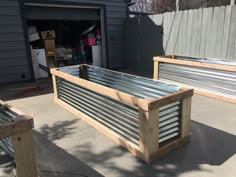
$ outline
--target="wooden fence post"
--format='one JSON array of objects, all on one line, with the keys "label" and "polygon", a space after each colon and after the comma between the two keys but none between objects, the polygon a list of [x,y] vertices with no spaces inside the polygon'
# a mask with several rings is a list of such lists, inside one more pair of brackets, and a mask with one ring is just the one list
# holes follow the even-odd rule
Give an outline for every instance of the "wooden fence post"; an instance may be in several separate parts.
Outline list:
[{"label": "wooden fence post", "polygon": [[182,109],[181,126],[181,138],[182,138],[186,137],[190,135],[191,127],[191,118],[190,120],[191,114],[191,97],[190,97],[183,99],[182,104]]},{"label": "wooden fence post", "polygon": [[140,148],[144,155],[144,157],[145,161],[149,163],[151,159],[151,155],[159,149],[159,145],[158,141],[159,137],[158,138],[159,126],[159,121],[158,123],[159,117],[159,109],[156,109],[148,111],[148,112],[141,109],[139,111],[139,117],[140,135]]},{"label": "wooden fence post", "polygon": [[14,150],[16,164],[17,170],[17,177],[37,177],[37,172],[35,158],[35,154],[33,145],[32,130],[28,130],[24,132],[18,134],[12,135],[13,146]]}]

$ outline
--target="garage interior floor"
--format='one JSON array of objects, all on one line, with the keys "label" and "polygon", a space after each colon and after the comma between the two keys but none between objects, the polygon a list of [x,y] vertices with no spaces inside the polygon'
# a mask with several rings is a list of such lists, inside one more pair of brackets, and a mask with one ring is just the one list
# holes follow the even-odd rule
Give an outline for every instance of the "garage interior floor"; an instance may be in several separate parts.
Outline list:
[{"label": "garage interior floor", "polygon": [[[146,164],[115,143],[107,137],[89,125],[57,105],[53,101],[52,85],[50,78],[32,83],[16,84],[0,87],[0,98],[34,118],[35,125],[34,134],[34,139],[38,169],[40,177],[99,177],[103,176],[110,177],[207,177],[236,177],[236,105],[194,94],[192,108],[192,135],[190,143],[182,147],[177,149],[156,161],[150,165]],[[1,156],[0,161],[0,177],[11,177],[14,169],[7,157]],[[25,90],[14,90],[14,88],[21,88],[25,86]],[[28,86],[36,86],[32,89]]]}]

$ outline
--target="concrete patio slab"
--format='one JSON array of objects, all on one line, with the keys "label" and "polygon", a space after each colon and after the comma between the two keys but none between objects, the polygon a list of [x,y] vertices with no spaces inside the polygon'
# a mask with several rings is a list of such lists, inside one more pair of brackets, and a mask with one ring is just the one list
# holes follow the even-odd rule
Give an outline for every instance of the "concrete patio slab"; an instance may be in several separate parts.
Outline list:
[{"label": "concrete patio slab", "polygon": [[[41,175],[47,177],[52,176],[67,177],[85,174],[91,176],[126,177],[186,177],[219,177],[224,176],[231,177],[235,177],[236,171],[236,105],[231,104],[197,95],[194,95],[192,109],[192,135],[190,143],[173,151],[150,165],[146,164],[137,158],[89,125],[57,105],[53,101],[53,95],[50,88],[47,93],[42,95],[38,94],[15,99],[5,99],[8,103],[20,109],[34,118],[35,126],[34,140],[36,149],[38,169]],[[4,95],[9,94],[9,92],[5,92]]]}]

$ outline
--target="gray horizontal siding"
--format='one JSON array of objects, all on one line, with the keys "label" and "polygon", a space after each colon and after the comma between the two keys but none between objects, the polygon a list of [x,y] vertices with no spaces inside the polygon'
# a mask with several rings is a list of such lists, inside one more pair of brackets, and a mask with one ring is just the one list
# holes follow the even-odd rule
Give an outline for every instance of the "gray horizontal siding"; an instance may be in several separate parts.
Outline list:
[{"label": "gray horizontal siding", "polygon": [[23,29],[22,21],[20,13],[19,3],[18,0],[1,0],[0,3],[0,60],[0,84],[5,83],[22,81],[29,80],[30,76],[28,62],[26,52]]},{"label": "gray horizontal siding", "polygon": [[17,42],[13,41],[9,42],[10,41],[6,42],[0,42],[0,52],[5,52],[9,51],[14,52],[16,50],[21,50],[25,52],[26,48],[25,47],[25,43],[23,42]]},{"label": "gray horizontal siding", "polygon": [[13,82],[26,81],[30,80],[30,73],[24,72],[25,76],[25,79],[24,77],[23,79],[19,73],[0,75],[0,84],[9,83]]},{"label": "gray horizontal siding", "polygon": [[14,33],[23,32],[23,30],[22,25],[2,25],[0,29],[0,32],[1,34],[6,33],[11,34],[9,33]]}]

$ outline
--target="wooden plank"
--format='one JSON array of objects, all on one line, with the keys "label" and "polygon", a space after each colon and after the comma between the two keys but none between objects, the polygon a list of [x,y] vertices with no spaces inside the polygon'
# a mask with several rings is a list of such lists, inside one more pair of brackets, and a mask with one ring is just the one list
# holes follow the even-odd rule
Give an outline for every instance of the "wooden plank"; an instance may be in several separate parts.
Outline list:
[{"label": "wooden plank", "polygon": [[56,76],[54,75],[52,75],[53,88],[54,94],[54,99],[57,99],[58,97],[57,87]]},{"label": "wooden plank", "polygon": [[216,29],[217,31],[216,36],[215,51],[215,57],[220,58],[221,56],[221,49],[223,37],[224,23],[225,10],[225,6],[221,6],[220,8],[219,6],[219,13],[218,17],[219,15],[218,24]]},{"label": "wooden plank", "polygon": [[2,105],[6,108],[4,109],[7,109],[15,113],[20,117],[18,118],[24,120],[25,119],[29,120],[30,124],[31,122],[32,129],[34,127],[33,118],[27,115],[21,111],[17,109],[14,107],[13,107],[10,105],[1,100],[0,101],[0,105]]},{"label": "wooden plank", "polygon": [[63,100],[56,99],[55,102],[59,105],[66,109],[68,111],[72,113],[77,116],[81,119],[89,124],[102,133],[110,138],[118,144],[122,146],[128,150],[133,154],[144,160],[146,160],[142,152],[141,152],[139,147],[132,143],[128,141],[127,140],[103,125],[92,119],[88,116],[81,112],[69,105],[62,101]]},{"label": "wooden plank", "polygon": [[153,71],[154,75],[153,78],[154,80],[158,80],[159,76],[159,62],[158,61],[154,61],[154,73]]},{"label": "wooden plank", "polygon": [[149,110],[156,109],[166,105],[174,102],[177,101],[181,100],[185,98],[190,97],[193,95],[193,89],[184,89],[176,93],[166,96],[160,98],[154,99],[151,101],[150,100],[149,106]]},{"label": "wooden plank", "polygon": [[184,11],[183,14],[183,28],[181,40],[182,40],[181,53],[181,55],[186,55],[186,48],[187,38],[187,34],[186,36],[188,29],[188,11]]},{"label": "wooden plank", "polygon": [[206,25],[207,23],[206,30],[206,40],[204,54],[203,58],[204,57],[209,57],[209,56],[211,52],[210,49],[211,51],[211,45],[212,45],[211,41],[212,35],[212,25],[213,17],[212,19],[213,15],[213,8],[208,8],[206,9],[207,17],[207,21]]},{"label": "wooden plank", "polygon": [[194,25],[193,24],[193,10],[189,10],[188,13],[188,24],[186,36],[187,36],[186,45],[186,55],[188,55],[188,57],[191,53],[190,51],[191,47],[192,33],[192,29]]},{"label": "wooden plank", "polygon": [[172,54],[176,53],[179,49],[178,50],[179,46],[178,47],[179,43],[180,42],[178,42],[180,34],[181,25],[182,19],[182,11],[178,11],[180,12],[176,12],[175,17],[175,19],[173,25],[173,49],[171,54]]},{"label": "wooden plank", "polygon": [[235,72],[236,70],[236,66],[223,65],[217,64],[207,63],[199,62],[187,61],[183,60],[171,59],[159,57],[154,57],[154,60],[157,61],[162,62],[175,64],[182,65],[193,66],[205,68],[217,69],[220,70],[231,71]]},{"label": "wooden plank", "polygon": [[181,118],[181,136],[182,138],[187,137],[190,135],[191,125],[191,97],[190,97],[183,99],[182,103]]},{"label": "wooden plank", "polygon": [[175,12],[171,12],[171,20],[170,33],[170,37],[168,43],[168,54],[173,54],[175,49],[176,44],[176,40],[177,32],[179,27],[179,23],[178,25],[176,25],[178,20],[177,17],[178,15],[177,14],[179,13]]},{"label": "wooden plank", "polygon": [[230,27],[229,38],[228,42],[227,55],[227,59],[233,60],[234,58],[233,59],[234,55],[235,42],[236,30],[236,6],[232,6],[231,22]]},{"label": "wooden plank", "polygon": [[167,53],[166,47],[168,36],[167,37],[168,33],[168,24],[169,26],[168,21],[168,13],[164,13],[163,16],[163,44],[164,52]]},{"label": "wooden plank", "polygon": [[[227,102],[234,104],[236,104],[236,99],[234,98],[223,96],[219,94],[208,91],[202,90],[200,90],[196,88],[194,88],[194,94],[198,94],[200,95],[207,96],[207,97],[216,99]],[[192,86],[176,82],[164,79],[160,79],[160,80],[165,82],[168,83],[178,85],[183,87],[192,88],[193,88]]]},{"label": "wooden plank", "polygon": [[1,127],[0,128],[0,139],[1,139],[17,134],[22,132],[33,128],[32,125],[31,120],[27,120],[29,119],[25,120],[20,120],[16,122],[9,123],[8,125]]},{"label": "wooden plank", "polygon": [[217,34],[217,30],[219,29],[217,29],[219,21],[219,7],[214,7],[213,13],[212,26],[211,25],[210,39],[209,52],[207,56],[208,57],[216,57],[216,50]]},{"label": "wooden plank", "polygon": [[170,54],[169,46],[171,35],[171,27],[172,25],[171,12],[167,12],[169,13],[165,13],[164,24],[164,37],[165,35],[164,42],[164,49],[166,54]]},{"label": "wooden plank", "polygon": [[228,46],[229,34],[230,29],[231,15],[232,6],[226,6],[225,11],[224,19],[223,32],[222,37],[223,35],[222,42],[221,51],[221,55],[220,57],[225,59],[227,56],[227,50]]},{"label": "wooden plank", "polygon": [[197,10],[196,25],[196,34],[195,32],[196,37],[195,42],[195,47],[196,45],[194,52],[194,56],[197,56],[198,58],[200,51],[200,37],[198,36],[201,36],[201,32],[202,18],[202,8]]},{"label": "wooden plank", "polygon": [[150,156],[159,149],[158,136],[159,128],[159,121],[158,123],[159,117],[159,109],[155,109],[148,112],[140,109],[139,112],[139,118],[140,136],[140,151],[144,153],[145,161],[149,163],[150,161]]},{"label": "wooden plank", "polygon": [[182,40],[182,36],[183,26],[183,11],[179,11],[178,13],[180,14],[181,18],[179,25],[179,31],[178,29],[177,39],[175,51],[174,53],[180,55],[181,55]]},{"label": "wooden plank", "polygon": [[194,89],[194,93],[198,93],[197,94],[205,96],[216,99],[227,102],[234,104],[236,104],[236,99],[234,98],[226,97],[212,92],[196,89]]},{"label": "wooden plank", "polygon": [[61,72],[56,69],[51,69],[51,73],[56,76],[60,77],[75,84],[77,84],[83,87],[101,94],[106,95],[114,99],[127,103],[131,105],[136,106],[143,109],[144,110],[148,110],[148,101],[136,97],[123,92],[118,91],[114,89],[109,88],[83,79]]},{"label": "wooden plank", "polygon": [[155,161],[153,160],[157,159],[171,151],[189,142],[190,138],[190,136],[184,138],[180,138],[174,141],[170,142],[169,143],[164,145],[165,146],[160,147],[160,149],[151,155],[150,160],[150,162]]},{"label": "wooden plank", "polygon": [[12,137],[14,152],[16,162],[17,172],[17,176],[20,177],[37,177],[37,171],[36,166],[34,149],[32,135],[32,130],[27,130],[29,131],[21,132],[23,133],[13,135]]},{"label": "wooden plank", "polygon": [[197,15],[197,10],[193,10],[193,18],[192,16],[193,20],[192,21],[193,25],[191,33],[191,38],[190,47],[190,51],[189,56],[196,56],[195,53],[197,44],[196,41],[198,36],[197,31],[197,17],[198,13]]},{"label": "wooden plank", "polygon": [[199,57],[204,57],[205,55],[205,49],[207,34],[206,36],[207,32],[207,25],[208,11],[207,13],[208,9],[209,8],[204,8],[202,12],[202,24],[201,29],[200,42],[200,46]]},{"label": "wooden plank", "polygon": [[86,65],[80,65],[80,77],[87,80],[88,78],[87,69]]}]

